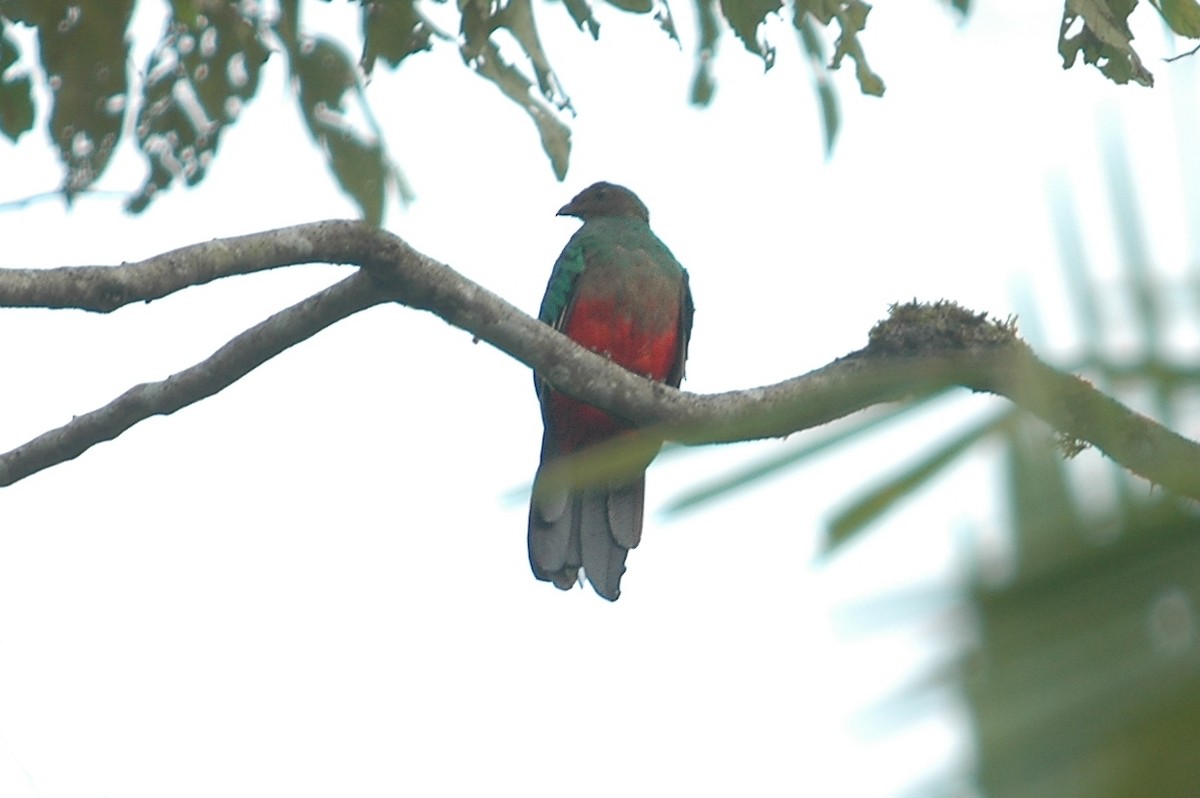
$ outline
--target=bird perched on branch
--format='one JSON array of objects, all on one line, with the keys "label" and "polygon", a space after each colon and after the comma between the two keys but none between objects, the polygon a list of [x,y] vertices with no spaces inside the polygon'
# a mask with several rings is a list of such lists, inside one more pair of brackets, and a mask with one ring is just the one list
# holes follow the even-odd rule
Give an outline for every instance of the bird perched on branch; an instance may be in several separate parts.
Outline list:
[{"label": "bird perched on branch", "polygon": [[[582,345],[640,375],[678,387],[683,376],[694,311],[686,271],[650,229],[648,208],[630,189],[602,181],[584,189],[557,213],[584,221],[555,262],[538,317]],[[628,433],[633,425],[560,392],[534,374],[544,425],[540,467],[535,477],[528,524],[529,557],[534,576],[565,590],[577,583],[580,569],[600,596],[614,602],[618,597],[627,553],[640,542],[643,522],[645,470],[660,447],[655,443],[634,454],[635,465],[615,477],[589,478],[585,468],[554,472],[555,463],[586,448]]]}]

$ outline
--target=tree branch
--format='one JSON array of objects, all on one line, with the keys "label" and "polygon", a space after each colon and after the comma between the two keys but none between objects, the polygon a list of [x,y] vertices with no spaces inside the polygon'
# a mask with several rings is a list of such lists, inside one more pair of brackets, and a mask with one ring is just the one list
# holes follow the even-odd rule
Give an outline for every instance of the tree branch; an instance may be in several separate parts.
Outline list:
[{"label": "tree branch", "polygon": [[348,315],[389,300],[432,312],[535,369],[554,386],[646,428],[645,436],[695,444],[779,437],[819,425],[882,402],[898,401],[953,385],[1004,395],[1072,438],[1089,442],[1129,469],[1182,495],[1200,499],[1200,446],[1126,407],[1077,377],[1057,372],[1036,358],[1009,323],[994,322],[950,303],[900,305],[871,331],[868,346],[809,373],[774,385],[710,395],[689,394],[642,378],[585,349],[442,264],[414,250],[396,236],[358,222],[328,221],[187,247],[133,265],[42,270],[0,270],[0,304],[106,310],[133,301],[152,299],[221,277],[306,262],[350,263],[365,269],[241,333],[207,359],[163,381],[136,386],[107,405],[0,456],[0,487],[78,455],[151,415],[168,414],[223,389],[265,361]]},{"label": "tree branch", "polygon": [[356,263],[361,259],[363,232],[372,229],[358,222],[327,221],[195,244],[135,262],[112,266],[73,266],[48,269],[0,269],[0,307],[72,308],[107,313],[134,302],[160,299],[182,289],[238,274],[247,274],[284,266],[318,262],[333,263]]},{"label": "tree branch", "polygon": [[115,438],[138,422],[155,415],[167,415],[220,391],[279,353],[347,316],[389,299],[364,272],[359,272],[248,329],[231,340],[207,359],[162,381],[134,386],[104,407],[75,417],[68,424],[45,433],[0,456],[0,488],[41,470],[76,457],[95,444]]}]

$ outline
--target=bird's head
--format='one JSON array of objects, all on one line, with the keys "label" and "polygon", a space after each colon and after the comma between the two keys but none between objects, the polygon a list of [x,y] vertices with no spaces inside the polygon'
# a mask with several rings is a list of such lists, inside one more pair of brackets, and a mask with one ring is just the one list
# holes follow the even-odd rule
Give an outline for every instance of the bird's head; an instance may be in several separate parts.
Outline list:
[{"label": "bird's head", "polygon": [[649,211],[643,202],[630,190],[622,186],[606,182],[598,182],[583,190],[557,212],[558,216],[573,216],[585,221],[605,217],[619,217],[639,219],[648,223],[649,219]]}]

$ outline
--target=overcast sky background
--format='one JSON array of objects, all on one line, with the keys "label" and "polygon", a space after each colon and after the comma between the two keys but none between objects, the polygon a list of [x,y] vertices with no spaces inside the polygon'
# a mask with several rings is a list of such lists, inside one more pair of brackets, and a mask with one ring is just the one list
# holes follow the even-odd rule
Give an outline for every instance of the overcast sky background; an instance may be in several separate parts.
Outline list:
[{"label": "overcast sky background", "polygon": [[[888,701],[971,640],[970,618],[951,600],[964,568],[1001,539],[1005,520],[995,463],[982,451],[877,524],[870,537],[830,560],[817,560],[824,520],[858,490],[997,405],[985,397],[954,396],[899,425],[703,510],[666,521],[657,509],[688,486],[780,449],[773,441],[665,457],[648,478],[648,524],[614,605],[584,589],[562,594],[528,574],[523,489],[535,470],[542,430],[528,370],[431,315],[385,306],[357,315],[277,358],[219,395],[3,490],[0,505],[0,796],[15,798],[461,795],[484,792],[890,796],[971,765],[965,715],[951,691],[931,691],[900,706]],[[697,308],[686,389],[703,392],[758,386],[802,373],[864,345],[867,331],[895,300],[952,298],[973,309],[1035,320],[1046,352],[1068,353],[1074,343],[1046,201],[1048,182],[1070,186],[1100,274],[1116,267],[1100,173],[1101,127],[1123,127],[1158,263],[1182,265],[1195,250],[1183,214],[1172,96],[1194,97],[1194,60],[1162,65],[1167,46],[1148,6],[1133,21],[1158,88],[1115,87],[1087,68],[1064,72],[1055,48],[1061,9],[1038,1],[982,2],[965,25],[933,1],[877,6],[862,40],[888,85],[884,100],[858,97],[849,68],[837,76],[845,124],[833,158],[826,161],[809,74],[790,27],[780,20],[766,31],[780,53],[770,73],[727,34],[716,63],[717,95],[706,111],[686,106],[695,36],[690,4],[674,3],[683,52],[649,22],[600,7],[601,41],[590,43],[557,5],[535,4],[545,45],[577,110],[569,178],[557,184],[527,118],[443,45],[371,80],[370,102],[418,199],[410,209],[391,208],[387,228],[532,313],[557,254],[578,223],[553,214],[576,191],[601,178],[631,186],[651,208],[652,226],[690,271]],[[3,267],[121,263],[208,239],[356,213],[307,142],[277,55],[199,189],[167,191],[140,218],[123,215],[119,200],[83,198],[71,213],[52,201],[0,213]],[[113,314],[9,310],[0,315],[0,448],[7,450],[130,388],[191,366],[249,325],[350,273],[346,267],[305,266],[221,282]],[[0,202],[48,190],[61,180],[41,107],[34,141],[0,145]],[[306,4],[308,28],[354,36],[354,5]],[[145,168],[125,146],[99,187],[132,191]],[[155,4],[142,3],[134,67],[143,65],[161,24]],[[900,611],[874,623],[861,602],[893,603]]]}]

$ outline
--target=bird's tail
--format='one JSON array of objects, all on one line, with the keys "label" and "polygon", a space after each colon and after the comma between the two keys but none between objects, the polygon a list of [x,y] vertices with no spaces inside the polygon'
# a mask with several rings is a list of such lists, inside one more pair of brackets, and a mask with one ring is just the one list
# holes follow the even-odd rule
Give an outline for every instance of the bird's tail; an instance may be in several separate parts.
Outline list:
[{"label": "bird's tail", "polygon": [[640,543],[643,519],[645,477],[643,472],[634,480],[614,486],[600,486],[574,490],[545,488],[540,467],[534,482],[529,518],[528,533],[529,559],[533,573],[540,580],[549,581],[562,590],[570,589],[578,581],[578,574],[581,569],[597,594],[610,601],[618,599],[628,551]]}]

